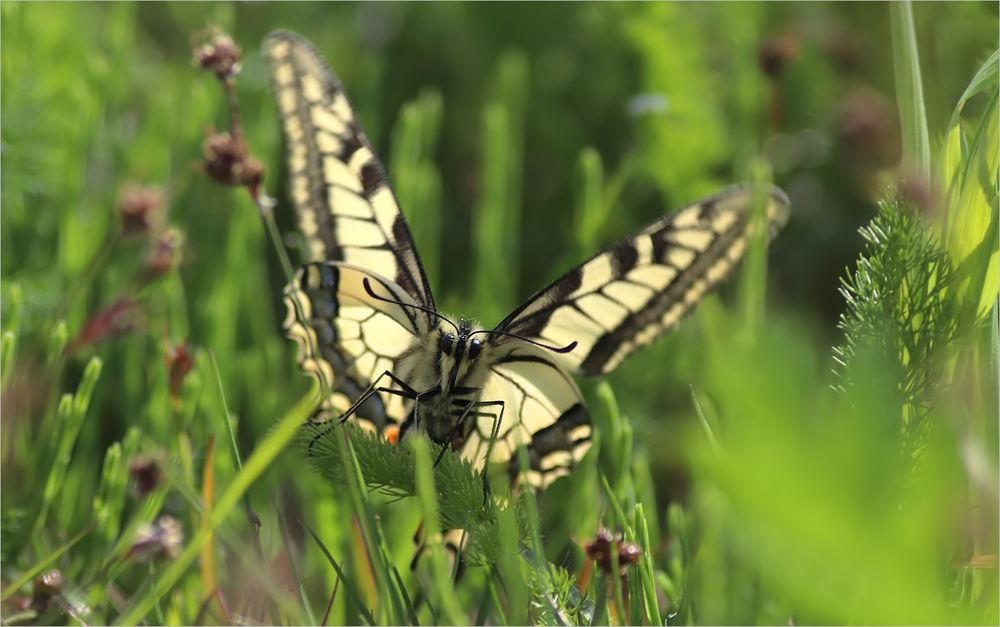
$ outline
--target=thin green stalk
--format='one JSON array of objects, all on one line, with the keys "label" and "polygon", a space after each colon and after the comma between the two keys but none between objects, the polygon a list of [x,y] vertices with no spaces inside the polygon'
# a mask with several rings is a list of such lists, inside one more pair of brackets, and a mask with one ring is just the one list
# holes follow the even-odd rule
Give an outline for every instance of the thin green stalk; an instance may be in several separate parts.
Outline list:
[{"label": "thin green stalk", "polygon": [[598,250],[598,234],[606,218],[608,207],[604,204],[603,193],[603,167],[600,155],[594,148],[589,147],[580,152],[578,159],[579,183],[577,194],[576,227],[577,253],[585,255],[590,251]]},{"label": "thin green stalk", "polygon": [[111,544],[117,534],[120,522],[121,506],[128,477],[122,455],[122,447],[120,442],[114,442],[105,453],[100,482],[97,492],[93,500],[93,511],[98,522],[100,539],[107,544]]},{"label": "thin green stalk", "polygon": [[275,505],[283,547],[287,556],[292,576],[296,583],[299,600],[304,610],[308,623],[312,625],[317,624],[314,616],[308,596],[305,591],[299,569],[300,565],[297,562],[293,550],[285,518],[279,503],[277,501],[277,493],[273,501]]},{"label": "thin green stalk", "polygon": [[769,236],[767,209],[771,189],[770,182],[772,178],[769,164],[763,159],[755,159],[751,166],[751,204],[746,257],[742,267],[739,284],[743,318],[743,331],[747,340],[752,342],[764,318],[767,271],[766,255]]},{"label": "thin green stalk", "polygon": [[[224,423],[229,439],[232,457],[236,472],[241,472],[243,468],[241,457],[232,423],[221,375],[215,356],[214,350],[209,350],[210,359],[218,388],[220,401],[223,411]],[[249,495],[245,493],[242,497],[243,506],[247,520],[250,524],[254,539],[254,548],[258,558],[262,558],[263,554],[260,542],[260,522],[250,503]]]},{"label": "thin green stalk", "polygon": [[12,331],[4,331],[0,343],[0,375],[0,387],[5,387],[13,371],[12,366],[16,357],[18,344],[17,338],[17,334]]},{"label": "thin green stalk", "polygon": [[73,448],[89,408],[93,393],[102,370],[102,360],[94,356],[87,364],[79,386],[75,395],[64,395],[59,406],[59,426],[60,432],[55,456],[43,489],[41,505],[32,527],[32,537],[44,526],[48,513],[62,484],[71,460]]},{"label": "thin green stalk", "polygon": [[416,612],[416,610],[409,595],[406,590],[406,588],[398,569],[394,564],[391,564],[392,570],[396,585],[402,594],[402,598],[405,604],[408,619],[410,624],[414,626],[419,626],[419,621]]},{"label": "thin green stalk", "polygon": [[717,454],[721,452],[721,447],[706,416],[693,385],[689,387],[694,407],[700,423],[706,435],[706,437],[713,451]]},{"label": "thin green stalk", "polygon": [[275,222],[271,208],[262,200],[254,198],[255,203],[258,207],[258,212],[267,232],[272,245],[277,255],[287,283],[291,281],[294,275],[293,267],[288,256]]},{"label": "thin green stalk", "polygon": [[664,625],[660,612],[655,586],[655,576],[652,553],[655,548],[650,541],[649,531],[643,505],[638,503],[635,510],[636,529],[637,535],[643,549],[639,567],[647,621],[652,625]]},{"label": "thin green stalk", "polygon": [[421,438],[410,438],[410,445],[414,455],[417,498],[421,508],[426,545],[430,551],[432,583],[439,612],[438,621],[447,621],[451,624],[460,625],[468,622],[458,604],[440,537],[440,526],[433,467],[427,439]]},{"label": "thin green stalk", "polygon": [[930,180],[930,145],[912,8],[910,0],[900,0],[889,3],[896,96],[902,130],[903,152],[905,158],[912,160],[925,180]]},{"label": "thin green stalk", "polygon": [[13,582],[5,589],[0,597],[0,601],[5,601],[57,560],[90,532],[94,529],[94,525],[91,525],[57,548],[44,558],[23,573],[18,579]]},{"label": "thin green stalk", "polygon": [[370,625],[376,625],[377,622],[371,612],[363,602],[360,594],[355,588],[353,584],[354,580],[348,577],[322,541],[317,533],[303,521],[302,524],[320,548],[327,560],[332,565],[338,576],[338,581],[343,582],[345,589],[364,619]]},{"label": "thin green stalk", "polygon": [[341,451],[341,461],[343,466],[351,507],[360,525],[368,555],[376,581],[377,589],[384,594],[388,594],[390,603],[379,603],[378,609],[380,617],[391,623],[400,623],[404,613],[402,603],[395,592],[393,583],[389,575],[378,525],[365,488],[365,478],[350,438],[345,429],[335,429],[336,438]]},{"label": "thin green stalk", "polygon": [[611,568],[611,572],[605,576],[612,587],[615,603],[617,621],[619,625],[623,625],[627,623],[622,586],[623,585],[620,567],[618,550],[619,544],[618,540],[613,540],[610,548]]},{"label": "thin green stalk", "polygon": [[433,161],[440,131],[442,112],[442,99],[440,93],[433,89],[423,89],[417,97],[402,107],[393,134],[393,148],[389,169],[398,203],[407,218],[416,245],[419,250],[427,277],[431,285],[437,285],[440,268],[441,244],[441,186],[440,175]]},{"label": "thin green stalk", "polygon": [[519,256],[513,254],[512,243],[519,239],[518,218],[511,215],[509,157],[511,134],[508,112],[501,103],[492,103],[483,113],[483,190],[475,221],[475,241],[476,245],[474,298],[485,307],[484,316],[488,319],[498,318],[502,309],[511,307],[516,299],[518,264]]}]

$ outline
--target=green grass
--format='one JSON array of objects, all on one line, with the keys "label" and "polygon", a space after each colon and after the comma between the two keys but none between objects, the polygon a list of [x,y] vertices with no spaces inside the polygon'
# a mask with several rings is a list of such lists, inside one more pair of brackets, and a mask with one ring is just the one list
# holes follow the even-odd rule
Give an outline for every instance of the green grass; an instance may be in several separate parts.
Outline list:
[{"label": "green grass", "polygon": [[[173,624],[246,622],[317,624],[448,624],[997,623],[997,378],[998,83],[994,9],[989,4],[769,5],[405,5],[62,4],[59,8],[6,1],[0,8],[2,121],[0,382],[3,391],[0,586],[3,624]],[[602,246],[720,184],[742,179],[773,182],[791,192],[793,219],[767,253],[759,246],[721,296],[711,296],[677,333],[636,356],[606,381],[582,383],[595,422],[594,447],[572,474],[541,494],[513,491],[497,476],[485,504],[481,476],[451,452],[437,465],[424,439],[396,447],[348,426],[325,433],[308,461],[303,448],[315,432],[299,428],[313,396],[280,329],[285,270],[249,195],[211,183],[197,168],[205,126],[226,126],[224,96],[213,78],[191,67],[190,36],[210,23],[230,31],[245,51],[239,93],[248,142],[266,164],[265,187],[277,200],[277,232],[294,253],[295,240],[280,160],[280,136],[257,46],[264,33],[279,26],[300,29],[330,55],[387,165],[441,305],[491,323],[529,293]],[[162,224],[184,234],[178,257],[163,275],[140,282],[160,231],[120,236],[119,193],[131,181],[163,188]],[[920,166],[910,170],[873,158],[892,134],[858,136],[844,103],[859,83],[896,97],[902,153]],[[599,571],[584,548],[605,527],[642,551],[623,578]],[[757,53],[762,40],[791,33],[799,47],[778,77],[759,71]],[[168,515],[184,533],[143,557],[135,543]],[[124,296],[131,302],[102,336],[81,345],[80,331]],[[180,382],[164,356],[182,342],[190,347],[194,366]],[[457,527],[468,532],[460,570],[438,530]],[[40,577],[55,569],[64,581],[50,590]],[[136,468],[151,459],[159,471],[143,477]]]}]

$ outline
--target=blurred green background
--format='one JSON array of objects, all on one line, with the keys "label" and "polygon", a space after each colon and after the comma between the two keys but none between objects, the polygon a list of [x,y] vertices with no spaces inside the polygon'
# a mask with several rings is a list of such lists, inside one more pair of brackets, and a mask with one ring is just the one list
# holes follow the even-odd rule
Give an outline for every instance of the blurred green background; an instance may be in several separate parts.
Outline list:
[{"label": "blurred green background", "polygon": [[[948,209],[942,181],[923,179],[901,154],[907,129],[900,127],[889,5],[878,3],[251,3],[2,3],[2,121],[3,477],[4,619],[111,621],[150,589],[131,577],[157,578],[162,562],[136,565],[127,554],[137,524],[170,513],[190,536],[200,525],[208,459],[218,493],[236,476],[219,382],[245,458],[308,388],[281,333],[283,271],[248,195],[214,184],[198,168],[206,129],[229,124],[219,83],[192,65],[192,47],[210,26],[229,32],[245,53],[237,90],[249,146],[265,165],[265,188],[278,201],[275,216],[294,257],[295,235],[282,174],[281,137],[258,45],[269,30],[288,27],[312,40],[341,79],[399,194],[442,310],[494,323],[528,295],[595,251],[671,210],[733,182],[768,176],[792,198],[792,219],[767,254],[767,321],[752,324],[750,291],[763,289],[763,275],[741,278],[668,337],[621,366],[605,388],[583,383],[604,439],[579,474],[539,497],[547,559],[576,573],[585,561],[580,542],[615,522],[596,472],[604,472],[617,499],[649,517],[659,609],[674,622],[996,622],[996,412],[995,321],[982,314],[960,337],[974,357],[948,360],[933,398],[934,435],[918,457],[900,451],[893,369],[867,353],[851,362],[862,388],[837,396],[830,347],[843,343],[841,283],[865,245],[858,233],[894,188],[932,224]],[[248,492],[262,524],[260,557],[274,577],[268,598],[280,598],[289,579],[303,584],[315,614],[299,614],[279,603],[289,620],[318,618],[336,576],[296,521],[305,519],[347,563],[358,564],[350,529],[351,509],[293,453],[282,457]],[[926,3],[912,7],[927,120],[936,165],[959,98],[997,45],[997,3]],[[147,619],[150,623],[223,619],[199,612],[216,579],[240,611],[252,579],[232,556],[251,553],[246,525],[237,511],[217,547],[219,576],[207,576],[204,555]],[[145,283],[135,277],[151,264],[155,238],[118,236],[120,195],[129,183],[161,188],[167,224],[182,238],[168,269]],[[32,595],[32,584],[9,588],[49,554],[66,578],[61,605],[14,607],[11,600]],[[393,559],[408,563],[419,514],[412,505],[378,503]],[[59,409],[59,394],[76,390],[93,355],[104,364],[88,405]],[[157,459],[166,476],[149,496],[139,497],[127,468],[142,457]],[[166,349],[184,342],[194,355],[194,369],[172,394]],[[481,572],[459,581],[459,596],[473,619],[483,585]],[[692,391],[723,444],[723,460],[708,452]],[[126,292],[131,300],[115,318],[98,318],[103,336],[80,334]],[[962,119],[996,116],[988,96],[969,100]],[[356,603],[340,595],[330,621],[360,621]],[[65,552],[58,547],[93,524],[85,538]]]}]

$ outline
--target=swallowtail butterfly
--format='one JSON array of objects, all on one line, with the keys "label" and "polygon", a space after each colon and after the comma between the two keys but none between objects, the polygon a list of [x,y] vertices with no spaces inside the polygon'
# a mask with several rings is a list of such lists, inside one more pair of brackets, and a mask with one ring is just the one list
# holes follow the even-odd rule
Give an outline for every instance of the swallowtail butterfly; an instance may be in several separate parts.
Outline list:
[{"label": "swallowtail butterfly", "polygon": [[[424,431],[436,444],[453,446],[481,468],[488,453],[492,463],[506,464],[517,479],[542,488],[569,471],[590,446],[592,423],[572,374],[598,375],[610,372],[635,351],[675,327],[702,297],[729,275],[745,251],[755,195],[749,187],[731,187],[653,223],[599,253],[535,293],[495,326],[487,329],[467,320],[453,322],[438,312],[414,243],[382,167],[362,129],[340,83],[309,43],[293,33],[274,32],[264,45],[286,142],[290,192],[305,245],[306,264],[285,289],[286,333],[299,344],[299,363],[329,391],[313,419],[320,420],[347,416],[382,432]],[[779,189],[762,194],[769,233],[772,238],[788,218],[788,199]],[[531,467],[522,473],[515,453],[524,446]]]}]

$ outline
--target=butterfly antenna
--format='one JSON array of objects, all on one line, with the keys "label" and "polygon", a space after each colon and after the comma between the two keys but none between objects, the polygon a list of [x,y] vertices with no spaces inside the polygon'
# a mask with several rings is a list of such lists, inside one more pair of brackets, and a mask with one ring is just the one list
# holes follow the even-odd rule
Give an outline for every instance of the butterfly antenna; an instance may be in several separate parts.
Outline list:
[{"label": "butterfly antenna", "polygon": [[501,335],[521,340],[525,342],[556,353],[563,354],[569,353],[577,346],[578,342],[574,340],[565,346],[561,347],[545,344],[513,333],[497,330],[482,329],[482,330],[474,331],[470,336],[478,333],[482,333],[494,335]]},{"label": "butterfly antenna", "polygon": [[363,285],[368,295],[376,300],[414,309],[424,312],[446,322],[455,328],[456,332],[459,332],[458,326],[452,321],[438,312],[434,310],[417,304],[404,302],[399,300],[385,297],[376,294],[371,287],[370,282],[368,277],[363,277]]}]

